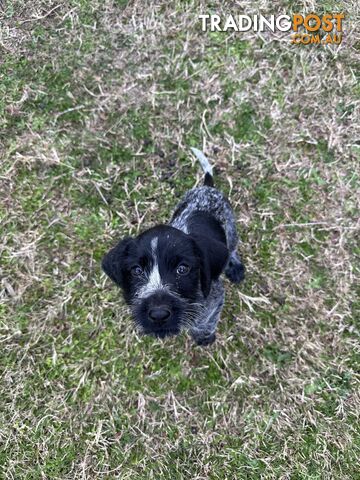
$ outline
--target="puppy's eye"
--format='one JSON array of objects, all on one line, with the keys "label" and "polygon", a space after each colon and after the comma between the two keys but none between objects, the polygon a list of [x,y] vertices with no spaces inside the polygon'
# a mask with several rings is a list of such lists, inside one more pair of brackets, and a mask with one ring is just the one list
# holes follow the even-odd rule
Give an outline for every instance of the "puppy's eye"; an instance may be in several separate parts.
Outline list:
[{"label": "puppy's eye", "polygon": [[177,267],[176,273],[180,275],[185,275],[189,273],[190,269],[189,265],[181,264]]},{"label": "puppy's eye", "polygon": [[143,274],[143,270],[142,269],[139,265],[136,265],[130,268],[132,269],[130,270],[132,275],[136,277],[141,276]]}]

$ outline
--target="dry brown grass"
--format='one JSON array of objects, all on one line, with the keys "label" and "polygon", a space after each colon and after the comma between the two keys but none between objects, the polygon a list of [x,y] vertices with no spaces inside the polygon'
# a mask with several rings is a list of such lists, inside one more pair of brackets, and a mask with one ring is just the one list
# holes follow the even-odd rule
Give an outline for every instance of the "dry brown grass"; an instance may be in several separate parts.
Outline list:
[{"label": "dry brown grass", "polygon": [[[249,479],[354,479],[358,476],[359,438],[359,345],[358,300],[359,166],[358,2],[287,2],[212,2],[211,9],[221,14],[233,11],[273,13],[327,9],[347,12],[343,45],[335,47],[290,46],[287,34],[203,34],[196,15],[210,8],[207,2],[72,1],[61,4],[45,1],[8,3],[3,7],[1,34],[1,149],[0,337],[1,347],[0,462],[3,478],[89,479],[94,478]],[[189,155],[189,145],[204,149],[217,168],[216,183],[228,193],[238,215],[247,280],[239,290],[227,285],[227,302],[216,344],[208,350],[195,348],[187,337],[160,341],[138,337],[116,290],[104,279],[99,266],[100,257],[116,239],[168,219],[181,193],[202,179],[195,161]]]}]

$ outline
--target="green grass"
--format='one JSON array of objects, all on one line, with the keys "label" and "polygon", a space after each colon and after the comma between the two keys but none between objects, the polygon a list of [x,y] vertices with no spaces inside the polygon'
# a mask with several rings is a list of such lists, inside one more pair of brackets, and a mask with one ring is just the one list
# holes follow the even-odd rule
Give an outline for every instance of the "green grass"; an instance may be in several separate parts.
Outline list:
[{"label": "green grass", "polygon": [[[359,93],[353,74],[356,60],[353,36],[339,49],[292,48],[285,37],[281,43],[251,34],[202,33],[198,19],[200,2],[159,2],[74,0],[58,6],[39,0],[9,3],[0,12],[2,33],[0,73],[0,217],[1,221],[0,306],[0,477],[6,479],[91,479],[95,478],[184,479],[358,479],[359,437],[359,308],[355,277],[359,274],[357,236],[358,149],[355,144]],[[247,276],[240,288],[226,283],[227,297],[215,344],[207,349],[194,346],[187,334],[162,341],[137,335],[119,292],[100,270],[101,257],[117,240],[168,219],[182,194],[203,177],[189,152],[189,146],[203,148],[216,167],[216,184],[228,195],[236,213]],[[268,9],[304,10],[304,2],[275,2]],[[210,2],[209,11],[227,13],[225,2]],[[355,2],[335,6],[355,16]]]}]

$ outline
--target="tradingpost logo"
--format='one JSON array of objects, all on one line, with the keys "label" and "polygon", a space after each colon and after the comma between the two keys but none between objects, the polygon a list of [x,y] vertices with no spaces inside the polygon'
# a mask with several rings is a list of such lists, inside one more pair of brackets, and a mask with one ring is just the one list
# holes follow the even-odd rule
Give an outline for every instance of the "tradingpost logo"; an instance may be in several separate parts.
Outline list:
[{"label": "tradingpost logo", "polygon": [[290,39],[291,44],[301,44],[305,45],[312,44],[322,45],[335,44],[341,44],[343,35],[343,21],[345,17],[344,13],[328,13],[321,15],[314,13],[303,15],[299,13],[291,15],[272,15],[266,16],[260,15],[229,15],[225,17],[214,14],[200,14],[199,18],[201,22],[202,31],[206,31],[209,29],[212,31],[246,32],[251,30],[257,32],[272,31],[291,32]]}]

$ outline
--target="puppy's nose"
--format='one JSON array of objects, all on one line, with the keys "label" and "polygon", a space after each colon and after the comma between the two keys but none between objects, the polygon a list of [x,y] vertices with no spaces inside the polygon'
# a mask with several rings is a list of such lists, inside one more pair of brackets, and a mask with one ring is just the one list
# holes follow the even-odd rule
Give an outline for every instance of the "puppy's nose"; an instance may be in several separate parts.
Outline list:
[{"label": "puppy's nose", "polygon": [[169,318],[171,314],[170,310],[166,307],[162,306],[152,308],[149,312],[149,317],[154,323],[161,324],[165,322]]}]

